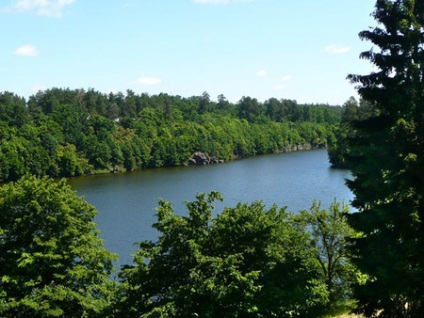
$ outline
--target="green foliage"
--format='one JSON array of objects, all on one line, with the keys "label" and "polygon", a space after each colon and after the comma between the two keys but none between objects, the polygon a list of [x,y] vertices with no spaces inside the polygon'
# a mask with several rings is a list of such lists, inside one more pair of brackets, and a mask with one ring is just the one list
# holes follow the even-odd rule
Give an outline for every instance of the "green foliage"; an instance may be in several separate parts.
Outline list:
[{"label": "green foliage", "polygon": [[108,301],[111,297],[111,283],[109,279],[112,268],[111,261],[115,259],[114,255],[105,250],[93,220],[96,213],[95,208],[77,196],[63,180],[56,182],[47,178],[39,179],[29,176],[25,176],[17,182],[5,185],[0,188],[0,312],[0,317],[68,317],[101,316],[102,311],[108,306]]},{"label": "green foliage", "polygon": [[325,282],[329,295],[329,302],[324,311],[328,314],[332,314],[343,313],[353,309],[352,294],[352,288],[353,284],[361,284],[365,278],[356,268],[351,261],[352,255],[349,249],[350,239],[354,238],[358,236],[351,227],[347,224],[347,215],[349,211],[348,205],[334,201],[330,206],[328,210],[322,209],[320,202],[315,201],[312,205],[309,211],[303,210],[296,217],[298,221],[305,225],[311,233],[312,245],[315,260],[320,270],[321,279]]},{"label": "green foliage", "polygon": [[357,129],[356,125],[360,122],[377,116],[378,111],[373,104],[362,99],[361,99],[359,103],[352,97],[343,105],[341,120],[335,131],[334,139],[329,139],[328,152],[329,160],[333,167],[342,168],[350,168],[350,164],[348,158],[351,153],[351,146],[349,140],[355,136]]},{"label": "green foliage", "polygon": [[347,158],[354,177],[348,184],[355,194],[353,204],[359,211],[349,216],[349,222],[355,230],[363,234],[354,240],[353,250],[359,257],[354,259],[359,269],[371,277],[366,284],[355,289],[361,310],[367,315],[374,315],[379,312],[379,317],[420,317],[424,311],[424,236],[424,154],[423,150],[424,136],[424,79],[423,51],[424,1],[378,0],[373,16],[379,24],[376,28],[361,32],[360,37],[373,43],[375,49],[362,53],[361,57],[369,60],[376,66],[376,71],[368,75],[349,75],[351,81],[359,84],[358,91],[362,98],[370,103],[376,111],[367,119],[354,121],[352,125],[352,135],[347,138],[349,150]]},{"label": "green foliage", "polygon": [[314,203],[310,213],[305,211],[296,216],[274,206],[268,209],[259,201],[248,204],[239,203],[235,208],[226,208],[214,218],[214,201],[223,199],[218,192],[197,195],[195,201],[186,203],[188,213],[183,216],[175,213],[170,203],[160,200],[158,210],[158,221],[153,225],[160,234],[157,242],[145,241],[139,243],[140,249],[134,256],[134,265],[125,265],[119,274],[121,281],[118,286],[111,280],[112,262],[116,257],[104,249],[94,222],[95,209],[72,191],[65,180],[56,181],[26,176],[15,183],[10,183],[0,188],[0,313],[1,317],[320,317],[346,305],[350,291],[350,283],[358,273],[346,258],[346,237],[352,234],[344,219],[345,206],[334,203],[328,212],[321,209],[318,203]]},{"label": "green foliage", "polygon": [[0,181],[16,180],[28,173],[39,176],[66,177],[119,168],[123,168],[130,171],[139,168],[183,165],[194,152],[201,151],[214,158],[228,160],[281,151],[290,151],[300,145],[323,147],[332,139],[334,128],[340,117],[340,108],[326,105],[298,105],[296,101],[271,99],[263,104],[249,97],[243,97],[238,104],[229,103],[223,95],[218,96],[218,102],[212,101],[208,93],[187,98],[162,94],[150,96],[146,94],[138,95],[131,91],[106,95],[91,89],[87,91],[53,88],[30,97],[26,105],[24,99],[7,92],[0,93],[0,150]]},{"label": "green foliage", "polygon": [[25,124],[28,120],[28,111],[25,104],[25,100],[9,92],[2,92],[0,95],[0,120],[7,123],[10,126],[20,127]]},{"label": "green foliage", "polygon": [[350,151],[348,146],[347,137],[355,132],[351,126],[354,121],[358,120],[358,114],[359,110],[358,103],[352,96],[343,106],[343,109],[341,121],[339,124],[335,133],[335,140],[329,143],[328,152],[329,160],[333,167],[342,168],[348,168],[347,157]]},{"label": "green foliage", "polygon": [[[188,216],[176,215],[170,203],[160,200],[158,210],[158,222],[153,226],[161,233],[157,242],[144,241],[139,243],[140,249],[134,256],[134,265],[124,267],[120,273],[122,281],[116,305],[117,315],[127,317],[316,317],[325,313],[330,296],[335,296],[336,283],[345,278],[338,267],[335,271],[333,288],[328,288],[326,278],[317,262],[317,249],[311,246],[310,233],[305,230],[305,224],[296,217],[274,206],[267,210],[261,202],[255,202],[249,205],[240,203],[234,208],[226,208],[216,217],[212,216],[214,200],[223,200],[218,192],[212,192],[207,195],[198,193],[196,201],[186,203]],[[334,262],[347,270],[341,259]],[[335,227],[329,219],[325,223]],[[334,234],[339,239],[343,234]],[[344,241],[340,239],[340,250]],[[338,206],[332,210],[339,211]]]}]

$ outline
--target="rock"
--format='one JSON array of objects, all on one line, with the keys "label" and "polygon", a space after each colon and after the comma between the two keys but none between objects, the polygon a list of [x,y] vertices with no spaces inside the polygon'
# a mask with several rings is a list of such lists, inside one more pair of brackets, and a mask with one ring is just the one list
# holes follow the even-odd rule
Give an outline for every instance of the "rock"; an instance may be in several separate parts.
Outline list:
[{"label": "rock", "polygon": [[197,163],[195,159],[193,158],[189,158],[188,160],[188,164],[189,166],[193,165],[197,165]]},{"label": "rock", "polygon": [[191,157],[187,160],[187,164],[190,165],[207,165],[216,163],[220,163],[224,162],[224,161],[220,159],[214,158],[209,157],[207,154],[200,152],[196,152],[191,155]]},{"label": "rock", "polygon": [[110,173],[116,173],[120,172],[120,168],[116,166],[116,167],[109,168]]},{"label": "rock", "polygon": [[209,159],[207,155],[201,152],[196,152],[190,157],[195,161],[197,165],[204,165],[209,163]]}]

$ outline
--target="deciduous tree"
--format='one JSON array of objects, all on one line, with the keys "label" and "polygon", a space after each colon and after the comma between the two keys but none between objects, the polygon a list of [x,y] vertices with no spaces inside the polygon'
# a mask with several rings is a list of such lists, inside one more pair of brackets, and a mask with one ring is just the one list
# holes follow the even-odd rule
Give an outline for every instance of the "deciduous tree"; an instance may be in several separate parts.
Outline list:
[{"label": "deciduous tree", "polygon": [[217,217],[212,217],[213,201],[222,198],[218,192],[212,192],[208,194],[199,194],[196,201],[186,203],[188,216],[180,216],[175,214],[170,203],[161,200],[158,209],[158,222],[153,226],[161,233],[157,242],[140,242],[140,249],[134,256],[135,265],[125,267],[121,272],[122,286],[118,310],[119,314],[130,317],[137,317],[141,314],[148,317],[316,317],[318,308],[323,307],[329,298],[324,282],[320,280],[317,268],[312,261],[312,252],[309,246],[309,236],[304,230],[304,226],[297,226],[285,209],[272,208],[266,209],[262,203],[239,204],[234,208],[227,208]]},{"label": "deciduous tree", "polygon": [[335,201],[330,206],[328,210],[321,208],[321,203],[315,200],[309,211],[305,210],[301,211],[296,217],[300,222],[304,224],[310,232],[312,241],[312,247],[314,258],[320,270],[321,276],[327,287],[330,301],[326,307],[326,312],[334,314],[347,311],[354,308],[354,303],[352,297],[352,286],[356,283],[363,283],[366,276],[361,274],[351,262],[351,254],[349,250],[349,240],[353,238],[357,235],[347,222],[348,205]]},{"label": "deciduous tree", "polygon": [[105,249],[93,219],[96,213],[95,208],[74,193],[64,180],[58,182],[46,178],[40,179],[30,176],[26,176],[15,183],[10,183],[0,188],[0,317],[78,317],[99,315],[108,305],[110,294],[107,287],[115,256]]}]

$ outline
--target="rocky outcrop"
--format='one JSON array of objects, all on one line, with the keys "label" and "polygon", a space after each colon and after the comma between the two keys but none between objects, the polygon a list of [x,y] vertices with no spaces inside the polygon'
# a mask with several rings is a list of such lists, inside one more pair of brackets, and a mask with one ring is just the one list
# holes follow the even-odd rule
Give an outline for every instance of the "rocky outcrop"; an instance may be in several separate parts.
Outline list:
[{"label": "rocky outcrop", "polygon": [[[202,152],[194,152],[187,160],[184,165],[188,166],[216,164],[219,163],[224,163],[224,160],[215,157],[211,157],[206,154]],[[326,145],[317,145],[319,144],[314,145],[307,143],[303,144],[299,144],[289,145],[279,150],[274,151],[274,153],[282,153],[308,150],[322,148],[326,148]],[[235,154],[232,160],[236,160],[243,159],[243,157]]]},{"label": "rocky outcrop", "polygon": [[114,167],[109,167],[110,174],[111,173],[117,173],[121,171],[120,167],[116,166]]},{"label": "rocky outcrop", "polygon": [[213,157],[209,157],[207,154],[200,152],[196,152],[191,155],[187,162],[187,165],[204,165],[213,164],[222,163],[225,161],[224,160]]}]

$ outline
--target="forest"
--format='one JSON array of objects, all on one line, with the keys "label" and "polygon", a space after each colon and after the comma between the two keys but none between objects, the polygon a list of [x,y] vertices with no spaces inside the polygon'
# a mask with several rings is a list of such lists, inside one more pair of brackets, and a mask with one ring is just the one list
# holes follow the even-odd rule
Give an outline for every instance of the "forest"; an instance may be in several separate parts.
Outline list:
[{"label": "forest", "polygon": [[1,277],[0,312],[2,317],[281,317],[317,317],[346,311],[354,307],[351,295],[353,282],[363,278],[349,260],[346,239],[354,234],[346,222],[347,205],[335,202],[326,210],[316,201],[311,208],[296,215],[276,206],[267,209],[260,201],[225,208],[215,217],[211,216],[215,202],[223,199],[219,192],[199,193],[195,201],[187,202],[185,216],[178,215],[170,202],[158,201],[157,222],[152,226],[160,233],[157,242],[147,241],[137,242],[139,249],[133,257],[133,263],[125,265],[119,270],[113,270],[113,262],[118,257],[106,250],[94,222],[95,209],[73,191],[63,178],[60,182],[45,177],[41,179],[31,176],[25,176],[16,182],[11,182],[0,188],[0,222],[1,226],[0,245],[3,251],[0,258]]},{"label": "forest", "polygon": [[52,88],[29,97],[28,101],[10,92],[0,93],[0,182],[16,180],[26,174],[55,177],[70,177],[105,171],[131,171],[137,169],[184,165],[193,153],[201,152],[212,158],[226,161],[262,154],[294,150],[298,147],[325,147],[334,140],[334,132],[340,119],[341,107],[325,105],[301,105],[292,100],[279,100],[272,98],[262,103],[252,97],[244,97],[236,104],[230,103],[221,94],[216,102],[205,92],[200,96],[186,98],[164,94],[150,96],[146,94],[137,95],[131,91],[106,95],[92,89],[86,91],[82,89],[77,90]]},{"label": "forest", "polygon": [[[5,184],[0,191],[0,244],[5,252],[0,259],[1,275],[0,314],[7,317],[140,317],[218,317],[314,316],[345,311],[352,308],[351,287],[359,273],[347,259],[346,238],[352,234],[343,214],[348,206],[335,202],[326,212],[317,201],[310,210],[296,216],[276,206],[268,210],[259,201],[224,209],[217,218],[212,218],[213,202],[222,198],[219,193],[198,194],[196,201],[187,203],[187,217],[176,216],[170,202],[159,201],[157,223],[153,225],[161,234],[157,242],[139,242],[140,250],[134,257],[133,263],[114,270],[113,263],[117,256],[107,251],[99,237],[94,218],[97,211],[73,192],[64,179],[60,181],[49,178],[78,176],[86,174],[183,165],[196,151],[223,161],[270,153],[322,147],[332,143],[343,111],[343,107],[324,105],[298,105],[296,101],[271,99],[261,103],[251,97],[244,97],[236,104],[229,103],[221,94],[214,103],[206,92],[199,96],[185,98],[163,94],[152,96],[130,92],[105,95],[91,89],[87,91],[55,88],[40,92],[26,100],[9,92],[0,93],[2,124],[1,155],[1,179]],[[335,244],[330,252],[338,256],[335,260],[324,248],[324,243]],[[237,236],[237,240],[231,247],[224,242]],[[308,227],[315,228],[314,234],[307,231]],[[325,219],[325,227],[318,222]]]},{"label": "forest", "polygon": [[[131,92],[105,95],[92,90],[49,89],[30,97],[27,101],[9,92],[1,93],[1,179],[4,183],[0,190],[0,317],[329,317],[351,312],[367,317],[396,318],[422,318],[424,308],[424,0],[377,0],[373,14],[378,26],[359,32],[360,38],[371,42],[374,47],[360,55],[374,65],[375,71],[364,75],[350,74],[347,79],[356,85],[361,100],[349,99],[342,108],[323,105],[298,105],[295,101],[270,99],[261,104],[254,98],[244,97],[236,104],[229,103],[222,95],[213,103],[207,93],[194,97],[136,95]],[[223,199],[219,192],[199,193],[194,201],[186,202],[184,216],[176,212],[170,202],[159,200],[157,210],[157,220],[152,226],[160,233],[156,241],[140,241],[132,262],[115,271],[112,265],[117,256],[106,250],[94,220],[97,211],[67,185],[66,179],[49,178],[80,175],[102,171],[183,165],[196,150],[218,159],[231,160],[256,155],[296,149],[303,145],[329,148],[329,158],[333,165],[350,168],[352,178],[345,182],[355,196],[349,207],[336,201],[324,209],[318,200],[307,210],[290,213],[283,207],[266,208],[260,201],[238,204],[213,214],[214,203]]]}]

